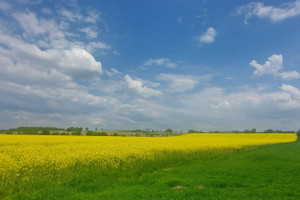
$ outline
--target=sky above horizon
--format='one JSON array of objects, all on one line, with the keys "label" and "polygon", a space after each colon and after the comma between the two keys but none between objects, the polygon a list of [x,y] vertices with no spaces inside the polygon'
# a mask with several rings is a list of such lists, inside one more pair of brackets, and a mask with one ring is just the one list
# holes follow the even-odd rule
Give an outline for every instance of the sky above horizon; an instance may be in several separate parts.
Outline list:
[{"label": "sky above horizon", "polygon": [[145,129],[164,130],[168,128],[179,131],[186,131],[190,129],[206,131],[215,130],[241,130],[255,128],[262,131],[268,128],[286,130],[299,130],[300,124],[300,0],[245,1],[170,0],[133,0],[129,1],[113,0],[74,0],[68,1],[40,0],[0,0],[0,129],[4,129],[22,126],[88,127],[92,129]]}]

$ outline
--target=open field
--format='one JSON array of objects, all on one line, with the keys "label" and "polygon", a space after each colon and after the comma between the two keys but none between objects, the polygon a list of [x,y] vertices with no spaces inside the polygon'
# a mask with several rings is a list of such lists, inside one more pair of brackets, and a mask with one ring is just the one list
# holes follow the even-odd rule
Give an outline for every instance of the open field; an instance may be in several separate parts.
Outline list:
[{"label": "open field", "polygon": [[[261,148],[254,151],[244,151],[258,145],[292,142],[297,138],[296,134],[189,134],[181,136],[161,138],[143,137],[86,137],[64,136],[36,136],[14,135],[0,135],[0,174],[1,182],[0,197],[8,199],[92,199],[96,198],[101,199],[184,199],[191,197],[197,199],[200,193],[211,199],[218,199],[218,194],[213,191],[222,191],[229,195],[233,195],[230,191],[238,192],[244,190],[250,191],[255,187],[249,181],[256,183],[253,176],[257,172],[250,168],[258,166],[262,167],[259,173],[267,169],[266,176],[275,170],[291,173],[287,167],[297,167],[292,162],[298,149],[299,154],[299,143],[279,145]],[[249,162],[244,155],[267,150],[273,148],[268,154]],[[277,156],[284,158],[288,161],[280,163]],[[279,155],[276,151],[277,146],[281,149]],[[236,175],[246,176],[244,180]],[[270,185],[274,181],[269,176]],[[290,193],[291,198],[298,193]],[[261,163],[275,158],[266,164]],[[236,183],[231,182],[236,179]],[[245,198],[248,196],[239,196]],[[232,163],[228,163],[230,159]]]}]

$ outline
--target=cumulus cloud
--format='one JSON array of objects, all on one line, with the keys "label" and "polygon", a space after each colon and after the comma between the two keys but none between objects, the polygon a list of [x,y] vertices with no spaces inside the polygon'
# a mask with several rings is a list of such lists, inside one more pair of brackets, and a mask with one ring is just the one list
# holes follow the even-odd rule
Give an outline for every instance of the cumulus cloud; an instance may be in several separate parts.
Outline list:
[{"label": "cumulus cloud", "polygon": [[[8,26],[1,25],[0,38],[0,112],[6,115],[6,119],[0,114],[1,127],[8,128],[16,126],[28,125],[51,126],[66,126],[71,125],[75,121],[80,125],[100,123],[100,116],[95,116],[96,121],[91,121],[87,116],[100,112],[104,112],[106,109],[111,110],[122,104],[113,95],[107,96],[100,96],[99,93],[105,86],[97,86],[97,84],[102,84],[100,77],[103,73],[102,64],[90,53],[97,49],[104,50],[112,47],[98,40],[92,36],[87,40],[81,30],[87,24],[81,25],[82,22],[89,23],[93,31],[94,24],[99,17],[96,12],[87,16],[80,14],[80,11],[72,12],[65,10],[59,12],[57,16],[50,18],[46,18],[40,17],[39,13],[33,12],[28,9],[24,12],[15,8],[8,11],[4,10],[10,25]],[[118,71],[115,69],[107,70],[117,75]],[[98,91],[98,95],[90,91],[91,88]],[[56,12],[48,9],[46,13]],[[2,4],[0,6],[4,9],[6,5]],[[75,21],[77,26],[71,26]],[[47,14],[43,17],[52,17]]]},{"label": "cumulus cloud", "polygon": [[132,79],[129,75],[125,75],[124,78],[124,79],[126,83],[127,88],[132,92],[146,98],[153,96],[158,96],[162,94],[161,91],[146,87],[145,85],[144,87],[142,81],[138,80],[136,80]]},{"label": "cumulus cloud", "polygon": [[95,95],[89,94],[87,90],[75,84],[73,87],[68,86],[64,86],[56,87],[51,85],[47,87],[43,86],[35,85],[25,85],[17,83],[5,81],[0,81],[1,84],[0,89],[2,95],[5,95],[5,98],[0,98],[1,111],[9,109],[16,110],[21,110],[29,112],[42,113],[60,113],[69,114],[88,113],[93,112],[97,109],[99,110],[104,109],[104,105],[108,106],[109,98],[100,97]]},{"label": "cumulus cloud", "polygon": [[253,67],[255,68],[254,75],[257,76],[261,76],[267,74],[274,75],[272,76],[278,77],[282,79],[288,80],[300,78],[300,74],[296,71],[283,71],[283,57],[280,53],[279,55],[273,54],[275,55],[270,56],[267,61],[263,64],[259,64],[256,60],[252,60],[249,64]]},{"label": "cumulus cloud", "polygon": [[297,79],[300,78],[300,74],[296,71],[286,71],[279,73],[280,78],[287,80]]},{"label": "cumulus cloud", "polygon": [[[0,125],[3,129],[18,126],[59,126],[63,127],[74,126],[88,126],[119,129],[146,128],[165,129],[171,127],[177,130],[186,130],[192,128],[205,130],[226,129],[241,129],[246,127],[291,129],[298,128],[300,115],[300,90],[296,86],[284,84],[272,92],[256,88],[243,88],[239,90],[232,88],[228,92],[225,88],[213,87],[197,87],[202,83],[211,81],[211,76],[207,75],[201,76],[163,73],[155,77],[155,82],[144,80],[124,74],[114,68],[102,68],[102,64],[94,54],[112,48],[110,45],[97,39],[101,35],[101,31],[87,38],[88,32],[100,30],[96,25],[101,25],[100,12],[90,12],[86,15],[76,7],[75,11],[63,9],[53,10],[44,10],[42,16],[28,8],[22,11],[12,7],[8,12],[3,10],[8,4],[1,2],[0,7],[1,11],[6,12],[7,23],[2,23],[0,31]],[[270,74],[283,79],[290,79],[300,76],[297,71],[284,71],[282,63],[282,56],[276,55],[270,57],[266,64],[260,64],[255,61],[251,62],[256,71],[256,76]],[[155,66],[176,67],[180,64],[168,58],[152,58],[144,62],[143,67]],[[216,34],[212,27],[206,31],[208,36],[201,43],[213,42]]]},{"label": "cumulus cloud", "polygon": [[84,79],[97,78],[103,73],[102,68],[101,62],[95,60],[93,56],[89,53],[83,49],[78,48],[74,48],[69,50],[50,49],[43,51],[35,45],[27,43],[16,38],[0,33],[0,44],[4,44],[10,48],[10,50],[3,48],[1,50],[2,55],[5,55],[9,60],[2,57],[2,61],[7,63],[9,62],[11,66],[6,66],[7,71],[12,71],[13,69],[30,67],[31,68],[46,72],[55,69],[60,72],[64,74],[68,75],[76,79]]},{"label": "cumulus cloud", "polygon": [[[35,45],[26,42],[20,39],[0,32],[0,91],[1,95],[0,102],[0,111],[22,111],[35,114],[28,116],[28,121],[35,122],[31,117],[38,117],[38,113],[56,113],[66,115],[95,112],[98,110],[102,110],[110,105],[116,99],[108,97],[102,97],[91,94],[86,86],[78,84],[75,79],[86,80],[90,83],[99,78],[102,73],[102,67],[101,62],[97,61],[91,54],[84,50],[79,48],[75,48],[67,50],[53,49],[42,50]],[[44,124],[48,125],[52,119],[47,122],[47,116],[45,116]],[[17,113],[12,119],[18,115]]]},{"label": "cumulus cloud", "polygon": [[266,74],[278,74],[279,70],[282,70],[283,68],[282,63],[283,65],[282,56],[283,55],[273,55],[268,58],[268,61],[264,62],[266,63],[262,65],[260,64],[258,64],[256,60],[252,60],[249,64],[255,68],[254,75],[259,76]]},{"label": "cumulus cloud", "polygon": [[[298,88],[294,87],[291,85],[282,84],[281,89],[286,92],[290,93],[292,97],[293,98],[295,99],[300,100],[300,90]],[[298,104],[300,104],[300,103],[298,100]]]},{"label": "cumulus cloud", "polygon": [[173,68],[177,66],[177,64],[170,59],[169,58],[165,58],[153,59],[151,58],[149,59],[145,62],[144,62],[143,66],[150,66],[154,65],[159,66],[163,66],[171,68]]},{"label": "cumulus cloud", "polygon": [[204,80],[209,80],[210,78],[209,76],[197,77],[198,76],[187,75],[169,74],[161,73],[163,74],[158,75],[157,79],[163,81],[167,82],[167,91],[172,93],[179,92],[183,92],[191,90],[197,85],[200,79]]},{"label": "cumulus cloud", "polygon": [[180,115],[184,118],[189,119],[189,122],[199,129],[212,130],[218,126],[228,130],[240,129],[243,127],[255,127],[261,130],[264,130],[270,127],[282,129],[297,129],[297,120],[300,116],[300,108],[299,89],[289,85],[282,85],[279,91],[267,92],[261,88],[243,87],[236,91],[228,92],[225,89],[217,87],[208,87],[196,93],[188,95],[181,95],[179,98],[187,113],[182,112]]},{"label": "cumulus cloud", "polygon": [[260,2],[252,2],[246,5],[238,7],[235,12],[234,14],[239,15],[245,15],[245,24],[251,17],[255,16],[259,18],[265,18],[270,20],[274,23],[276,23],[284,20],[290,18],[300,15],[300,1],[298,0],[297,0],[293,2],[288,2],[283,4],[279,7],[269,6],[265,6],[264,3]]},{"label": "cumulus cloud", "polygon": [[215,38],[217,34],[217,32],[213,27],[209,27],[204,33],[198,36],[195,36],[194,38],[201,43],[211,43],[215,41]]},{"label": "cumulus cloud", "polygon": [[88,79],[99,76],[103,73],[102,68],[102,66],[100,62],[95,60],[93,56],[89,53],[83,49],[74,48],[70,50],[59,51],[55,50],[45,52],[45,54],[49,53],[51,55],[45,55],[46,58],[50,58],[62,71],[70,75],[76,79]]}]

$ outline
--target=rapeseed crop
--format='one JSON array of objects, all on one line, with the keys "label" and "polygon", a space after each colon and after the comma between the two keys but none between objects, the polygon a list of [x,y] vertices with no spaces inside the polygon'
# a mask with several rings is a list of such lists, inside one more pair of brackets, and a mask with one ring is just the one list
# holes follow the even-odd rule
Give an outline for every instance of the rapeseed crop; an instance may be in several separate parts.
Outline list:
[{"label": "rapeseed crop", "polygon": [[209,152],[213,151],[222,153],[231,149],[237,149],[250,146],[292,142],[297,140],[297,134],[200,134],[196,133],[173,137],[100,137],[68,136],[5,135],[0,135],[0,188],[6,188],[18,182],[24,183],[33,181],[41,176],[45,177],[61,176],[69,170],[100,169],[115,169],[125,167],[133,167],[138,163],[147,160],[153,160],[164,157],[180,155],[187,156],[193,154]]}]

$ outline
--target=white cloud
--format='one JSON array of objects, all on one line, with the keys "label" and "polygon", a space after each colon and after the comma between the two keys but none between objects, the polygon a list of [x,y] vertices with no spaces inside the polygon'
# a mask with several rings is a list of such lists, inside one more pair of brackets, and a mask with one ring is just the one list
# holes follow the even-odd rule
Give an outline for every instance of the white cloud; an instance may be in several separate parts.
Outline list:
[{"label": "white cloud", "polygon": [[[300,100],[300,90],[298,88],[294,87],[291,85],[282,84],[281,88],[282,90],[287,92],[291,94],[294,99]],[[299,100],[298,103],[300,104]]]},{"label": "white cloud", "polygon": [[78,42],[72,42],[66,38],[72,34],[67,31],[69,24],[62,25],[57,23],[52,19],[49,20],[45,19],[39,19],[34,12],[29,12],[25,13],[21,12],[15,12],[11,14],[19,24],[23,32],[22,37],[26,40],[39,46],[45,48],[57,48],[64,49],[76,46],[84,46]]},{"label": "white cloud", "polygon": [[276,55],[274,54],[267,59],[269,60],[264,63],[266,64],[260,65],[262,64],[258,64],[256,60],[252,60],[249,64],[255,68],[254,75],[259,76],[266,74],[274,74],[272,75],[278,74],[279,70],[282,70],[283,68],[282,63],[283,65],[282,56],[283,55]]},{"label": "white cloud", "polygon": [[55,87],[51,85],[47,87],[43,85],[24,85],[16,83],[5,81],[0,81],[1,85],[0,88],[1,94],[5,95],[5,98],[0,98],[1,110],[5,110],[11,108],[18,110],[22,110],[31,112],[42,113],[62,113],[66,114],[75,113],[88,113],[103,109],[108,105],[110,101],[109,98],[96,96],[88,93],[86,89],[78,85],[75,85],[72,87],[60,85],[60,87]]},{"label": "white cloud", "polygon": [[0,10],[7,10],[11,8],[11,5],[8,3],[4,1],[0,1]]},{"label": "white cloud", "polygon": [[261,130],[264,130],[268,128],[289,129],[296,129],[298,126],[300,114],[300,108],[299,89],[289,85],[282,85],[281,90],[273,92],[267,92],[258,88],[244,87],[237,91],[229,92],[222,88],[214,87],[209,87],[190,95],[182,95],[178,97],[184,106],[181,111],[185,110],[187,113],[181,112],[181,117],[189,121],[190,124],[201,124],[197,129],[208,129],[212,130],[218,128],[230,130],[255,127]]},{"label": "white cloud", "polygon": [[173,68],[177,66],[177,64],[170,59],[169,58],[165,58],[153,59],[152,58],[148,59],[146,62],[145,61],[143,65],[146,66],[150,66],[154,65],[159,66],[163,66],[171,68]]},{"label": "white cloud", "polygon": [[245,23],[248,23],[247,22],[251,17],[256,16],[260,18],[266,18],[270,20],[274,23],[282,21],[286,19],[294,17],[298,15],[300,15],[300,1],[298,0],[297,0],[293,2],[287,2],[283,4],[279,7],[269,6],[265,6],[264,3],[260,2],[252,2],[244,6],[242,6],[238,7],[234,14],[239,15],[245,14]]},{"label": "white cloud", "polygon": [[73,48],[74,49],[61,51],[55,50],[50,50],[45,52],[46,55],[43,55],[43,57],[51,59],[60,69],[60,70],[69,75],[77,79],[89,79],[95,77],[97,77],[103,73],[102,68],[102,66],[100,62],[95,60],[93,56],[89,53],[83,49]]},{"label": "white cloud", "polygon": [[182,23],[183,17],[177,17],[177,19],[178,23]]},{"label": "white cloud", "polygon": [[144,87],[142,81],[138,80],[136,80],[132,79],[129,75],[125,75],[124,78],[124,79],[126,83],[127,88],[131,91],[143,97],[147,98],[153,96],[158,96],[162,94],[159,90],[152,89],[145,86]]},{"label": "white cloud", "polygon": [[[5,63],[10,65],[6,65],[1,69],[7,71],[7,72],[16,70],[16,74],[18,69],[22,71],[27,68],[37,69],[32,72],[38,71],[40,74],[45,73],[54,72],[54,69],[58,71],[63,74],[70,76],[76,79],[86,79],[97,78],[103,73],[102,68],[101,62],[95,60],[93,56],[89,53],[83,49],[77,48],[73,48],[69,50],[50,49],[43,51],[39,49],[36,45],[29,44],[16,38],[0,33],[0,44],[3,44],[11,49],[9,50],[1,47],[0,51],[3,55],[1,60]],[[3,58],[6,57],[7,59]]]},{"label": "white cloud", "polygon": [[85,22],[94,24],[97,23],[98,19],[99,21],[100,13],[96,11],[90,11],[88,16],[84,18],[84,20]]},{"label": "white cloud", "polygon": [[217,34],[217,32],[213,27],[209,27],[204,33],[198,36],[195,36],[195,39],[201,43],[210,43],[214,42],[215,38]]},{"label": "white cloud", "polygon": [[[82,22],[86,20],[86,17],[83,21],[84,16],[75,12],[75,13],[65,9],[60,12],[68,21],[60,21],[53,18],[49,19],[43,18],[38,17],[35,13],[29,11],[25,12],[16,11],[12,13],[13,18],[18,22],[23,32],[22,34],[22,38],[27,41],[36,45],[41,48],[69,49],[74,48],[83,48],[88,51],[93,52],[98,49],[110,49],[111,46],[99,41],[94,41],[84,42],[87,36],[90,40],[94,40],[99,37],[98,27],[91,21],[89,21],[90,24],[87,28],[86,23]],[[88,13],[90,14],[87,16],[93,16],[98,19],[95,12],[91,12],[95,14]],[[74,29],[77,30],[77,33],[74,32]]]},{"label": "white cloud", "polygon": [[[124,78],[118,75],[116,79],[122,79],[122,85],[120,80],[116,81],[112,80],[107,82],[98,79],[103,73],[102,64],[88,51],[93,51],[97,49],[110,49],[111,47],[103,42],[97,41],[93,41],[91,37],[87,42],[80,30],[83,28],[81,23],[86,22],[90,23],[92,28],[98,18],[95,14],[93,19],[87,19],[93,15],[79,17],[78,12],[64,12],[57,16],[52,17],[46,14],[47,18],[40,17],[37,13],[31,12],[29,8],[24,12],[15,8],[6,13],[12,23],[7,26],[1,25],[0,36],[0,112],[6,116],[0,115],[0,126],[7,128],[24,125],[55,126],[64,126],[72,125],[72,122],[79,122],[75,125],[81,125],[85,123],[95,124],[99,119],[103,119],[107,116],[96,116],[95,113],[110,113],[104,110],[113,110],[122,104],[115,96],[114,92],[124,88]],[[103,88],[109,88],[114,82],[118,82],[113,91],[106,92]],[[115,69],[108,70],[112,73],[116,74],[120,73]],[[55,12],[48,9],[44,9],[43,13]],[[97,120],[89,121],[91,115]],[[72,27],[74,22],[79,23]],[[104,83],[108,85],[96,85]],[[100,93],[105,95],[99,96]],[[80,80],[84,80],[83,84]]]},{"label": "white cloud", "polygon": [[13,17],[20,23],[20,25],[27,34],[31,36],[48,33],[56,33],[62,37],[65,35],[59,31],[57,25],[53,22],[55,21],[48,21],[43,19],[39,20],[34,13],[30,12],[25,13],[17,12],[15,13],[13,13]]},{"label": "white cloud", "polygon": [[286,71],[279,73],[280,78],[287,80],[297,79],[300,78],[300,74],[296,71]]},{"label": "white cloud", "polygon": [[[209,87],[199,90],[199,84],[203,88],[206,82],[210,82],[211,76],[207,75],[201,76],[164,73],[154,77],[156,82],[152,80],[143,80],[126,75],[114,68],[102,68],[101,62],[92,55],[112,48],[109,44],[95,39],[95,35],[87,38],[86,33],[98,30],[102,20],[99,12],[91,12],[84,16],[78,6],[73,12],[64,12],[54,16],[46,13],[57,13],[57,11],[44,9],[42,17],[38,14],[30,11],[29,7],[22,12],[16,8],[6,11],[6,17],[11,19],[6,23],[2,23],[0,30],[0,126],[6,128],[28,125],[65,127],[70,126],[90,126],[115,129],[150,128],[165,130],[170,127],[177,130],[186,130],[192,128],[197,128],[203,130],[257,128],[298,128],[300,115],[300,105],[299,88],[291,85],[283,85],[272,92],[259,88],[244,88],[237,91],[233,87],[228,92],[225,88]],[[291,79],[299,76],[299,72],[283,70],[282,56],[276,55],[268,59],[269,64],[252,63],[257,71],[258,76],[269,74],[285,79]],[[143,67],[153,66],[177,67],[180,62],[165,58],[151,59],[144,62]],[[211,35],[202,42],[214,41],[215,36]],[[99,38],[106,27],[97,33]],[[80,30],[90,27],[85,33]],[[110,53],[119,54],[111,49]],[[106,76],[99,78],[104,72]],[[124,71],[124,66],[118,66]],[[9,26],[5,25],[12,22]]]},{"label": "white cloud", "polygon": [[198,77],[190,75],[186,75],[168,74],[162,73],[156,78],[159,80],[167,82],[167,91],[172,93],[177,92],[184,92],[190,90],[191,90],[198,84],[199,80],[205,78],[205,79],[209,79],[209,77]]},{"label": "white cloud", "polygon": [[111,70],[105,70],[104,72],[110,77],[117,75],[123,74],[121,72],[114,68],[111,68]]},{"label": "white cloud", "polygon": [[18,115],[13,118],[17,120],[23,119],[26,120],[29,118],[25,115]]},{"label": "white cloud", "polygon": [[283,71],[283,57],[280,53],[279,55],[273,54],[275,55],[270,56],[267,61],[263,64],[258,64],[256,60],[252,60],[249,64],[253,67],[255,68],[254,75],[257,76],[263,76],[261,75],[269,74],[274,76],[279,77],[282,79],[288,80],[300,78],[300,74],[296,71]]},{"label": "white cloud", "polygon": [[86,121],[90,124],[95,125],[102,125],[102,126],[107,124],[105,120],[100,118],[96,118],[92,117],[94,118],[90,118]]},{"label": "white cloud", "polygon": [[73,22],[82,20],[83,16],[79,13],[78,12],[73,10],[74,11],[72,11],[65,9],[61,9],[60,12],[60,14],[68,20]]},{"label": "white cloud", "polygon": [[84,48],[90,52],[94,52],[95,50],[102,49],[106,50],[107,49],[111,49],[111,46],[102,42],[98,41],[99,42],[91,42]]},{"label": "white cloud", "polygon": [[97,38],[98,34],[96,30],[94,28],[90,27],[86,27],[82,29],[81,28],[81,32],[87,33],[85,34],[90,38]]},{"label": "white cloud", "polygon": [[50,14],[48,15],[52,14],[52,13],[51,9],[47,8],[45,8],[45,7],[41,9],[42,12],[46,14]]},{"label": "white cloud", "polygon": [[121,54],[117,51],[113,51],[113,54],[115,55],[119,55]]}]

